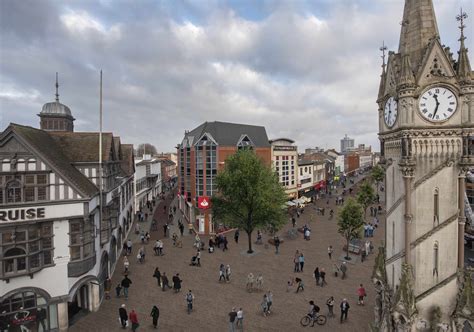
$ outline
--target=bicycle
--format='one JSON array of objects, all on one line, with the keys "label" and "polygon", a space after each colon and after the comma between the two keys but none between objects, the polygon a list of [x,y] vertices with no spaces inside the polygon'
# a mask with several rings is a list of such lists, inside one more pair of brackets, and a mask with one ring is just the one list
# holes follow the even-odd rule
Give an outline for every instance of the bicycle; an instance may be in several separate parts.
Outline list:
[{"label": "bicycle", "polygon": [[311,316],[313,315],[307,314],[300,320],[300,324],[305,327],[309,325],[310,323],[314,323],[312,324],[313,326],[315,322],[316,323],[319,325],[325,325],[325,324],[327,320],[326,316],[321,314],[316,314],[316,317]]}]

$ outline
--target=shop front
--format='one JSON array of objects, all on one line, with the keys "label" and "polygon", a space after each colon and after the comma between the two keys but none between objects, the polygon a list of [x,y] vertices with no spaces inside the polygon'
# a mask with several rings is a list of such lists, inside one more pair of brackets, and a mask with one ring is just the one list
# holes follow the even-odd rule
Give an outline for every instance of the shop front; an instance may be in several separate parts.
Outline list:
[{"label": "shop front", "polygon": [[0,331],[19,332],[29,331],[34,332],[53,331],[58,329],[58,319],[57,304],[51,302],[51,298],[48,293],[40,289],[34,288],[21,288],[13,291],[0,298]]}]

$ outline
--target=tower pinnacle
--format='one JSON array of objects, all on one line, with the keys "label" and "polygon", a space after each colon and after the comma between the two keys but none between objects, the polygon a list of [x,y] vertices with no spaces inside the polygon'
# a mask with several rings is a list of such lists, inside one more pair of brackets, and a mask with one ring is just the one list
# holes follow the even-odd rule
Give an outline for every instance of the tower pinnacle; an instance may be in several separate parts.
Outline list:
[{"label": "tower pinnacle", "polygon": [[59,98],[58,87],[59,87],[58,80],[58,72],[56,72],[56,85],[55,83],[56,91],[56,95],[55,93],[56,99],[55,98],[56,102],[59,102]]}]

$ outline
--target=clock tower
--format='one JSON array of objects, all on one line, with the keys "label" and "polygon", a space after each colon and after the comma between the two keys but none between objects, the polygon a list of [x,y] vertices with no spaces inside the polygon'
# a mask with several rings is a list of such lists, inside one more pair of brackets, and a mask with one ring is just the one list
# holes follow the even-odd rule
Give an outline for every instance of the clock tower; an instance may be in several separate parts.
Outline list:
[{"label": "clock tower", "polygon": [[398,52],[389,52],[385,64],[385,45],[381,49],[383,53],[383,65],[378,97],[379,127],[382,161],[386,171],[386,232],[385,247],[381,248],[374,272],[374,279],[378,293],[376,301],[376,319],[374,326],[380,331],[407,331],[430,330],[437,331],[440,326],[447,326],[455,332],[464,324],[473,324],[474,308],[466,315],[467,301],[461,300],[465,291],[471,289],[465,280],[466,273],[470,273],[464,266],[464,238],[465,222],[464,207],[465,175],[468,168],[474,164],[474,152],[471,148],[474,138],[474,74],[471,69],[467,50],[464,43],[464,22],[468,15],[462,12],[458,17],[461,33],[458,55],[456,60],[448,47],[444,46],[440,39],[432,0],[405,0]]}]

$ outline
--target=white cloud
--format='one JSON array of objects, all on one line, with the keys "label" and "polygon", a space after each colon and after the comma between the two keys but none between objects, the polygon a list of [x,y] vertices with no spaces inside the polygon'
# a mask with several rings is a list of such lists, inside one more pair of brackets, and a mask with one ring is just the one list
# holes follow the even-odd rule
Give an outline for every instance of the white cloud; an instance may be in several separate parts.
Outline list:
[{"label": "white cloud", "polygon": [[119,40],[121,36],[121,29],[119,25],[113,25],[109,28],[107,28],[97,19],[93,17],[87,12],[83,10],[73,11],[75,10],[69,10],[67,14],[60,15],[60,20],[71,33],[80,35],[97,34],[97,33],[105,38],[110,40],[115,41]]}]

